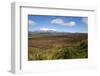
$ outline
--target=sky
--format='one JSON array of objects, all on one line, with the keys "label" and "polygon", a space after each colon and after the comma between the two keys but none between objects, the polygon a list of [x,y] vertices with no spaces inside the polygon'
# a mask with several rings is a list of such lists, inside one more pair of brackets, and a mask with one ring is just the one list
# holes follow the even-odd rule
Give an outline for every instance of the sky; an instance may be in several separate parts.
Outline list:
[{"label": "sky", "polygon": [[48,31],[52,30],[50,31],[64,32],[70,32],[75,33],[76,32],[83,33],[87,33],[88,31],[88,18],[87,17],[83,17],[71,16],[58,16],[44,15],[28,15],[28,30],[29,32],[40,31]]}]

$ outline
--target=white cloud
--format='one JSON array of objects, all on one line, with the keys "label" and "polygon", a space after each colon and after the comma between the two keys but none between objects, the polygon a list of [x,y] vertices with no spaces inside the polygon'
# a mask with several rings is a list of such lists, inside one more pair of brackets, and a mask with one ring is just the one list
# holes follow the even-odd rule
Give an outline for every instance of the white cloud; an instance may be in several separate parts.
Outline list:
[{"label": "white cloud", "polygon": [[75,26],[76,24],[76,22],[72,21],[68,22],[63,24],[66,26]]},{"label": "white cloud", "polygon": [[64,21],[64,20],[60,18],[55,18],[57,19],[54,19],[50,22],[53,24],[55,24],[67,26],[75,26],[76,24],[77,23],[73,21],[65,22]]},{"label": "white cloud", "polygon": [[36,22],[32,20],[29,20],[29,26],[33,26],[36,25]]},{"label": "white cloud", "polygon": [[62,19],[58,18],[56,19],[54,19],[50,22],[53,24],[63,24],[64,22]]},{"label": "white cloud", "polygon": [[56,31],[56,29],[47,28],[44,27],[39,29],[42,31]]},{"label": "white cloud", "polygon": [[86,24],[88,24],[88,18],[82,18],[82,21]]}]

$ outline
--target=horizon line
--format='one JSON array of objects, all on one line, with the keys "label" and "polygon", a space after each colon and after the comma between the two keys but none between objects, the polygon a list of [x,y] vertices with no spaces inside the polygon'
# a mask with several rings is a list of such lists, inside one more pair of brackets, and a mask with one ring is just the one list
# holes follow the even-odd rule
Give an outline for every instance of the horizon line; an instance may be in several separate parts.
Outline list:
[{"label": "horizon line", "polygon": [[51,32],[49,31],[55,32],[59,32],[70,33],[89,33],[87,32],[76,32],[64,31],[51,31],[53,30],[45,31],[41,31],[35,30],[37,31],[28,31],[28,33],[31,32]]}]

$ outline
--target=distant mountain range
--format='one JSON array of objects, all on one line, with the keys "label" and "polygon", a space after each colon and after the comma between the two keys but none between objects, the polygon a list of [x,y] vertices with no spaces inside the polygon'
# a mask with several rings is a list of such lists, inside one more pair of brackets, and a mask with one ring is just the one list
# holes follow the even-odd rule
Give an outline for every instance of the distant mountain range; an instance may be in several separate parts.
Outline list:
[{"label": "distant mountain range", "polygon": [[65,32],[59,32],[50,30],[48,31],[40,31],[28,32],[28,36],[31,37],[44,36],[63,36],[70,35],[73,36],[71,35],[75,36],[73,35],[77,36],[75,35],[80,36],[87,35],[87,33],[81,33],[75,32],[77,33]]}]

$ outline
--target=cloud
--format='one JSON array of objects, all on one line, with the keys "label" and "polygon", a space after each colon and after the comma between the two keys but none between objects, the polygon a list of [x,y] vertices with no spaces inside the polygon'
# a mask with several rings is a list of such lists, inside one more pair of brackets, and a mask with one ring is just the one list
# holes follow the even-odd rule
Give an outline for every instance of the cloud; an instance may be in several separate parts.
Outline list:
[{"label": "cloud", "polygon": [[75,26],[76,24],[76,22],[72,21],[68,22],[63,24],[66,26]]},{"label": "cloud", "polygon": [[54,19],[50,22],[53,24],[63,24],[64,22],[62,19],[58,18],[56,19]]},{"label": "cloud", "polygon": [[64,20],[60,18],[56,18],[57,19],[53,19],[51,22],[52,24],[56,24],[66,26],[75,26],[76,24],[76,22],[74,21],[64,22]]},{"label": "cloud", "polygon": [[32,20],[29,20],[29,26],[35,26],[36,24],[36,22]]},{"label": "cloud", "polygon": [[56,29],[47,28],[44,27],[39,29],[42,31],[56,31]]},{"label": "cloud", "polygon": [[84,17],[86,18],[82,18],[83,23],[88,24],[88,18]]}]

